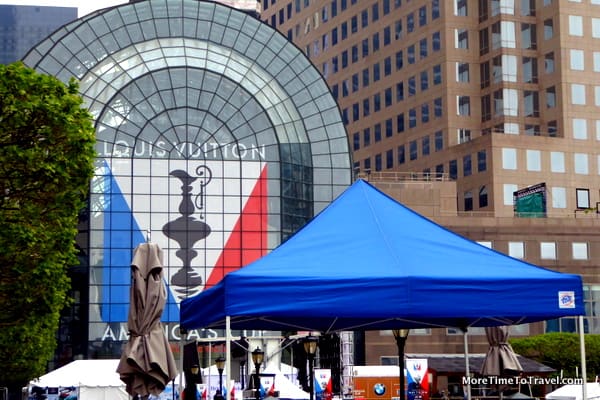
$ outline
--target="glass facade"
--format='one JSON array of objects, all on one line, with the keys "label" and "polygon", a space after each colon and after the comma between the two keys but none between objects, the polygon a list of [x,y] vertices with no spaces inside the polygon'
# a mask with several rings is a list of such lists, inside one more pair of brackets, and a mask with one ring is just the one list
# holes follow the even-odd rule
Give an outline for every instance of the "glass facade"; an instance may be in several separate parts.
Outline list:
[{"label": "glass facade", "polygon": [[129,304],[130,263],[134,247],[148,239],[160,245],[164,252],[164,273],[169,295],[163,318],[169,339],[178,341],[179,301],[217,283],[225,274],[254,261],[281,243],[331,202],[351,183],[351,159],[347,138],[339,109],[323,78],[299,49],[274,29],[246,13],[216,3],[191,0],[149,0],[98,11],[64,26],[29,52],[23,60],[27,65],[67,82],[72,76],[80,80],[80,91],[94,118],[97,135],[97,167],[91,190],[87,237],[81,243],[89,269],[89,293],[88,356],[121,354],[119,344],[127,339],[126,321]]},{"label": "glass facade", "polygon": [[73,7],[54,7],[5,5],[0,5],[0,64],[8,64],[16,61],[22,58],[29,49],[45,38],[62,25],[77,19],[77,8]]}]

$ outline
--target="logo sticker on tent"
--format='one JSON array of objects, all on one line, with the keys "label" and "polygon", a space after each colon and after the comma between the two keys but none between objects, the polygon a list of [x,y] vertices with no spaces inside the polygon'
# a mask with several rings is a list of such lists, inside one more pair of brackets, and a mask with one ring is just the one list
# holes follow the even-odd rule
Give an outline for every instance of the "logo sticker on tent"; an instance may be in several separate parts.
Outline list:
[{"label": "logo sticker on tent", "polygon": [[575,295],[573,291],[561,291],[558,293],[559,301],[559,308],[563,309],[568,308],[575,308]]}]

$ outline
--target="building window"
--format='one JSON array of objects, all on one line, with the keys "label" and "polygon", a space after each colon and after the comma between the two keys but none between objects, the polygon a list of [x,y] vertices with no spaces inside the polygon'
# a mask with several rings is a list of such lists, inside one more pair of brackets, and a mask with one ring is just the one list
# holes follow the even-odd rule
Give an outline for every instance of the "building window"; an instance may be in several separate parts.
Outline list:
[{"label": "building window", "polygon": [[584,84],[571,84],[571,104],[576,105],[585,105],[586,103],[586,89]]},{"label": "building window", "polygon": [[552,108],[556,107],[556,91],[554,86],[553,86],[546,89],[546,107],[548,108]]},{"label": "building window", "polygon": [[484,62],[480,63],[480,88],[482,89],[488,87],[490,84],[490,67],[489,62]]},{"label": "building window", "polygon": [[409,146],[409,156],[410,160],[415,160],[418,158],[417,143],[414,139],[413,141],[410,141]]},{"label": "building window", "polygon": [[404,113],[402,113],[397,116],[397,133],[400,133],[404,132],[405,128],[405,124]]},{"label": "building window", "polygon": [[489,51],[489,32],[487,27],[482,29],[479,32],[479,49],[480,55],[484,55],[488,53]]},{"label": "building window", "polygon": [[555,120],[551,121],[549,121],[547,125],[547,132],[549,137],[557,137],[558,133],[558,128],[557,121]]},{"label": "building window", "polygon": [[547,40],[548,40],[554,37],[553,20],[551,19],[546,19],[544,22],[544,39]]},{"label": "building window", "polygon": [[488,206],[488,197],[487,188],[486,186],[482,186],[479,190],[479,208],[483,208]]},{"label": "building window", "polygon": [[506,170],[517,170],[517,153],[516,149],[512,148],[502,148],[502,168]]},{"label": "building window", "polygon": [[463,116],[469,116],[470,114],[470,97],[468,96],[457,96],[458,108],[458,115]]},{"label": "building window", "polygon": [[419,50],[420,58],[421,60],[427,57],[428,53],[428,51],[427,38],[424,38],[419,41]]},{"label": "building window", "polygon": [[467,191],[465,192],[464,193],[464,211],[472,211],[473,209],[473,196],[472,191]]},{"label": "building window", "polygon": [[575,49],[570,49],[569,54],[570,52],[570,69],[573,70],[582,71],[585,69],[584,64],[584,52],[583,50]]},{"label": "building window", "polygon": [[466,177],[471,175],[472,173],[472,161],[471,156],[472,155],[468,154],[463,157],[463,176]]},{"label": "building window", "polygon": [[483,172],[487,170],[487,154],[485,150],[481,150],[477,152],[477,172]]},{"label": "building window", "polygon": [[569,15],[568,19],[569,23],[569,34],[572,36],[577,36],[582,37],[583,35],[583,20],[582,16],[573,15]]},{"label": "building window", "polygon": [[441,131],[436,131],[434,135],[434,141],[435,151],[437,152],[443,150],[443,132]]},{"label": "building window", "polygon": [[588,154],[582,153],[575,153],[574,156],[574,172],[577,174],[588,175],[589,173],[588,160]]},{"label": "building window", "polygon": [[415,128],[417,125],[417,113],[415,108],[411,108],[410,110],[409,108],[409,128]]},{"label": "building window", "polygon": [[449,175],[450,179],[456,180],[458,175],[458,173],[457,160],[450,160],[449,163]]},{"label": "building window", "polygon": [[457,78],[457,82],[464,82],[468,83],[470,79],[469,78],[469,64],[467,63],[457,62],[456,64],[457,72],[456,70]]},{"label": "building window", "polygon": [[533,49],[533,50],[537,49],[536,26],[536,24],[522,23],[521,26],[521,42],[522,40],[521,47],[524,49]]},{"label": "building window", "polygon": [[589,189],[577,188],[576,191],[576,196],[577,208],[580,209],[589,209],[590,207],[590,202]]},{"label": "building window", "polygon": [[370,128],[365,128],[363,132],[363,145],[366,147],[370,145],[371,143],[371,139]]},{"label": "building window", "polygon": [[554,52],[550,52],[545,55],[544,62],[545,73],[552,73],[555,71]]},{"label": "building window", "polygon": [[586,119],[578,118],[574,118],[572,121],[573,131],[573,135],[572,135],[574,139],[582,140],[586,140],[588,138],[587,129],[587,121]]},{"label": "building window", "polygon": [[439,118],[443,116],[443,104],[441,96],[440,98],[438,98],[434,99],[434,116],[435,118]]},{"label": "building window", "polygon": [[428,88],[428,72],[427,70],[420,72],[420,85],[421,91],[427,90]]},{"label": "building window", "polygon": [[432,51],[435,52],[441,50],[441,35],[439,31],[438,32],[434,32],[432,35]]},{"label": "building window", "polygon": [[489,12],[488,7],[488,0],[479,0],[478,5],[479,18],[479,22],[482,22],[488,19]]},{"label": "building window", "polygon": [[381,171],[382,169],[382,156],[381,154],[377,154],[375,157],[375,171]]},{"label": "building window", "polygon": [[427,15],[426,6],[421,6],[418,11],[419,17],[419,26],[421,27],[426,25],[427,23]]},{"label": "building window", "polygon": [[430,117],[429,114],[429,105],[428,103],[424,103],[421,107],[421,121],[422,123],[426,123],[429,122]]},{"label": "building window", "polygon": [[433,84],[436,85],[441,84],[442,82],[442,72],[441,65],[439,64],[434,66],[433,67]]},{"label": "building window", "polygon": [[491,120],[491,97],[489,94],[481,97],[481,121],[484,122],[490,120]]},{"label": "building window", "polygon": [[543,259],[551,260],[555,260],[557,259],[556,248],[556,243],[554,242],[540,242],[540,258]]},{"label": "building window", "polygon": [[538,83],[538,77],[537,58],[529,57],[523,57],[523,81],[527,83]]},{"label": "building window", "polygon": [[524,244],[523,242],[515,242],[509,241],[508,244],[508,255],[514,258],[521,259],[523,259],[525,255],[525,251]]},{"label": "building window", "polygon": [[526,156],[527,170],[530,171],[534,171],[538,172],[541,171],[541,153],[539,150],[535,150],[527,149],[526,152]]},{"label": "building window", "polygon": [[565,153],[563,152],[551,152],[550,154],[551,168],[551,172],[556,173],[565,173]]},{"label": "building window", "polygon": [[414,96],[416,93],[416,78],[417,77],[413,76],[408,79],[408,96]]},{"label": "building window", "polygon": [[397,151],[398,159],[398,163],[400,164],[404,164],[405,162],[405,146],[403,145],[399,146],[398,145]]},{"label": "building window", "polygon": [[470,141],[471,139],[471,131],[468,129],[461,128],[459,129],[458,130],[458,142],[461,143],[465,143]]},{"label": "building window", "polygon": [[588,244],[585,242],[573,242],[572,245],[572,258],[575,260],[587,260],[588,258]]},{"label": "building window", "polygon": [[468,43],[468,30],[466,29],[456,29],[455,32],[455,47],[458,49],[467,49],[469,48]]},{"label": "building window", "polygon": [[503,192],[503,204],[507,206],[513,206],[514,204],[514,192],[517,191],[517,185],[513,184],[504,184],[503,187],[504,191]]},{"label": "building window", "polygon": [[565,209],[567,207],[566,200],[566,189],[563,187],[552,187],[551,189],[552,205],[553,208]]},{"label": "building window", "polygon": [[466,16],[468,15],[467,8],[467,0],[455,0],[455,15],[458,16]]},{"label": "building window", "polygon": [[425,156],[429,155],[430,153],[430,140],[429,136],[424,136],[422,139],[422,147],[421,145],[422,151],[422,155]]},{"label": "building window", "polygon": [[390,169],[393,168],[393,150],[387,150],[386,153],[386,169]]},{"label": "building window", "polygon": [[521,15],[526,16],[536,16],[535,0],[521,0]]},{"label": "building window", "polygon": [[413,64],[416,62],[416,58],[415,45],[409,45],[407,49],[407,60],[408,64]]},{"label": "building window", "polygon": [[524,91],[524,115],[530,117],[539,117],[539,106],[538,91]]}]

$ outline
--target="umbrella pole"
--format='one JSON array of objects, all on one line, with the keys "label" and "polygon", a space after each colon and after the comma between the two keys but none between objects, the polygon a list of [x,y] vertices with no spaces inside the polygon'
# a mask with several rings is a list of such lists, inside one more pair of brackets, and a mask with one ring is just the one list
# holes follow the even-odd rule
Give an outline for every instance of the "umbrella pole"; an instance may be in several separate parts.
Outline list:
[{"label": "umbrella pole", "polygon": [[467,329],[466,327],[462,329],[463,331],[464,352],[465,362],[465,373],[467,380],[467,400],[471,400],[471,394],[470,371],[469,363],[468,340],[467,336],[468,332],[468,327]]}]

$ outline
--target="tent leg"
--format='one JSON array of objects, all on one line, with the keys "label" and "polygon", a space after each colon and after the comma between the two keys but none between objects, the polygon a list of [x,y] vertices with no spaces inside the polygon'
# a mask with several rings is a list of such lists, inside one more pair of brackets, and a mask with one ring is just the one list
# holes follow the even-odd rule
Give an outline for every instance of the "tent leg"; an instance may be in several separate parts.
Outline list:
[{"label": "tent leg", "polygon": [[469,363],[468,340],[468,327],[467,329],[466,327],[462,329],[463,333],[464,350],[465,366],[465,376],[467,380],[467,400],[471,400],[471,394],[470,371]]},{"label": "tent leg", "polygon": [[231,335],[230,316],[226,316],[226,373],[226,377],[227,377],[225,385],[226,389],[225,399],[230,400],[231,390],[231,359]]},{"label": "tent leg", "polygon": [[579,319],[579,327],[580,345],[581,363],[582,377],[583,381],[582,390],[583,400],[587,400],[587,393],[586,358],[585,344],[584,329],[584,316],[580,314]]}]

